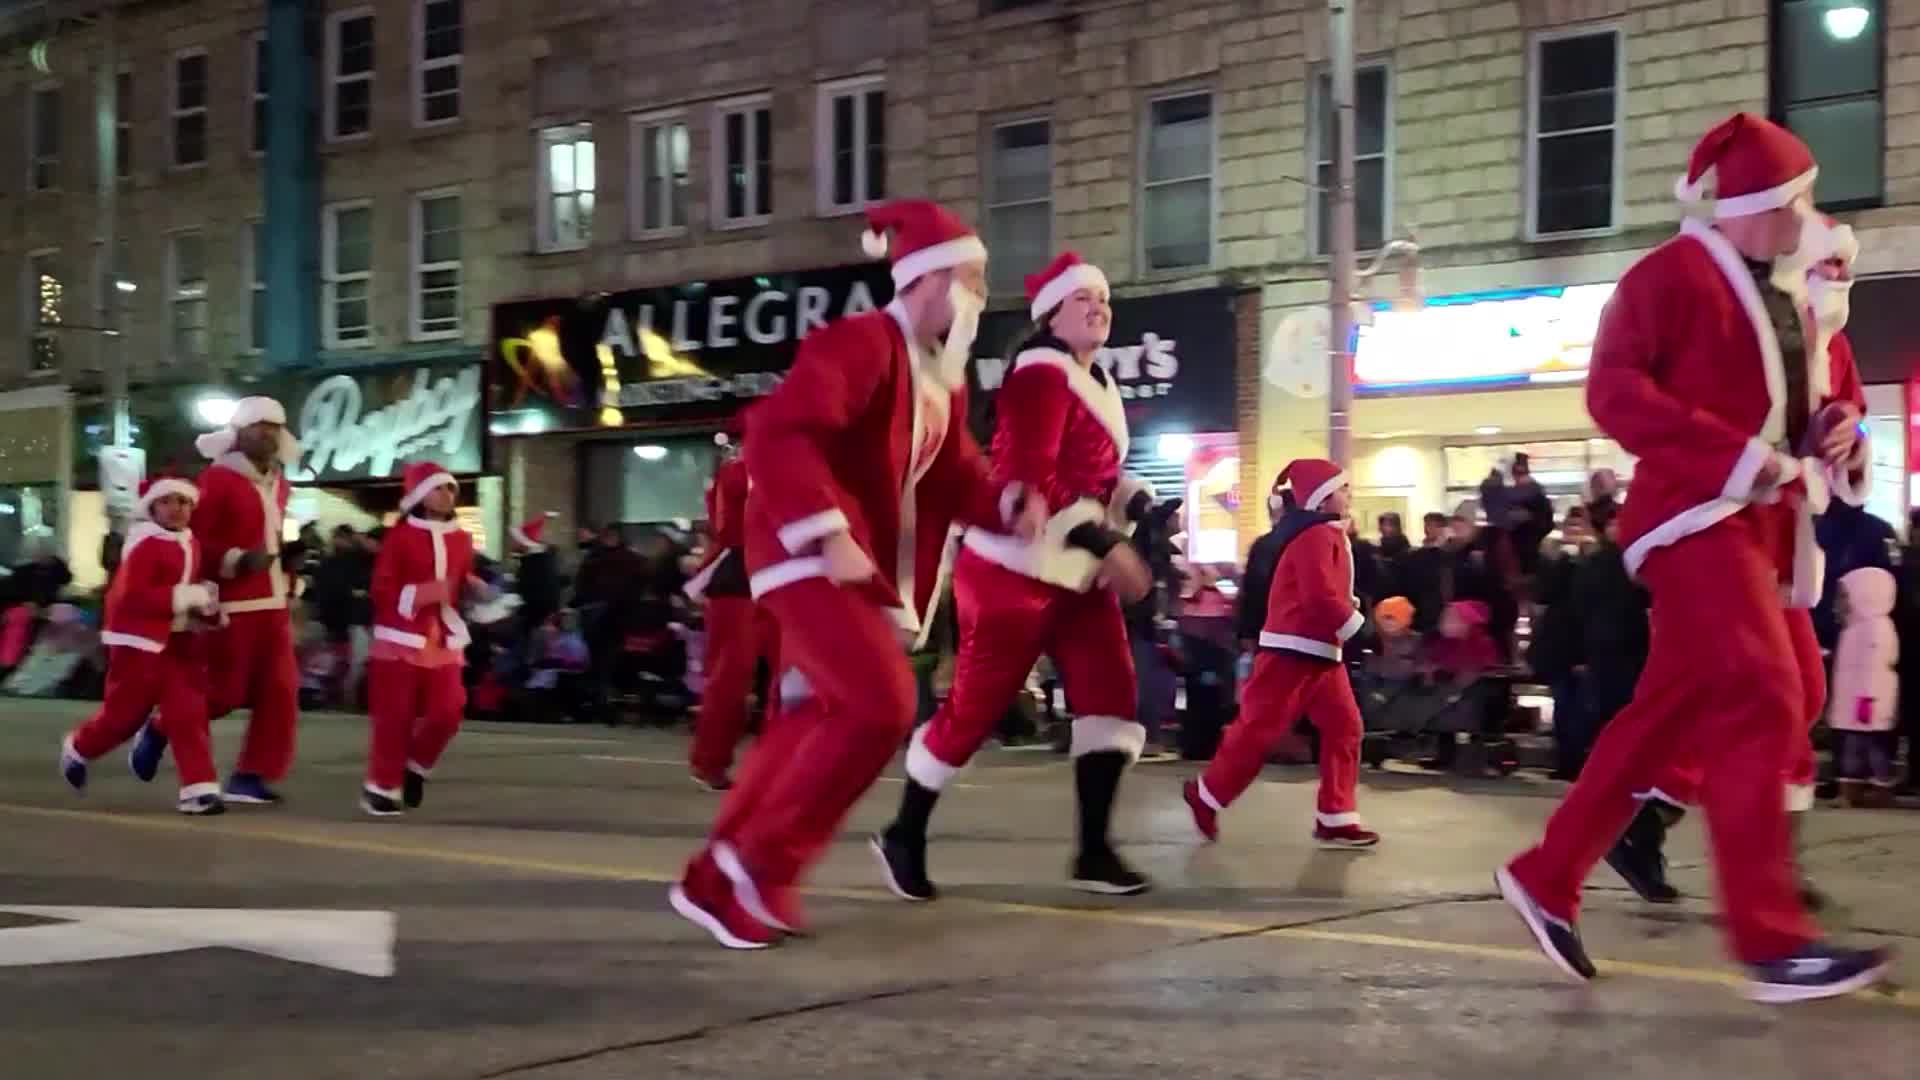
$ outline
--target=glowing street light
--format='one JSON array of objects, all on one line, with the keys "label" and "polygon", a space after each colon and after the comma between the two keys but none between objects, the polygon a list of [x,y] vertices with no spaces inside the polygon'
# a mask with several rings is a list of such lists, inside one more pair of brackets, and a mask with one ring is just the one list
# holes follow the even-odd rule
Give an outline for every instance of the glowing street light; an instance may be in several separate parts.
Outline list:
[{"label": "glowing street light", "polygon": [[1862,4],[1851,3],[1830,8],[1823,13],[1823,24],[1830,36],[1841,41],[1851,41],[1857,38],[1866,30],[1871,18],[1870,10]]},{"label": "glowing street light", "polygon": [[200,421],[207,426],[217,428],[226,426],[236,414],[238,402],[232,397],[222,394],[209,394],[198,399],[195,403],[195,414]]}]

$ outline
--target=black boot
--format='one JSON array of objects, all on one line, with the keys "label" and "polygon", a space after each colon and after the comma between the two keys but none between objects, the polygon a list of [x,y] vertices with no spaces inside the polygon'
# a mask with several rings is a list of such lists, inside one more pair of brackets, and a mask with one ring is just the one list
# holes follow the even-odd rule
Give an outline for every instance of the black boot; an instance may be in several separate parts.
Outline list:
[{"label": "black boot", "polygon": [[929,819],[940,793],[910,778],[906,781],[900,808],[894,822],[870,841],[871,847],[879,858],[890,888],[898,896],[909,901],[931,901],[937,897],[937,888],[929,879],[926,867],[926,839]]},{"label": "black boot", "polygon": [[1789,818],[1792,841],[1794,868],[1801,903],[1811,913],[1820,913],[1829,906],[1829,899],[1807,877],[1802,867],[1801,853],[1802,849],[1802,825],[1808,815],[1808,811],[1789,812]]},{"label": "black boot", "polygon": [[1681,894],[1667,881],[1664,843],[1667,831],[1684,817],[1684,809],[1657,798],[1650,798],[1644,801],[1638,813],[1606,856],[1606,861],[1641,898],[1649,903],[1668,904],[1678,900]]},{"label": "black boot", "polygon": [[1085,754],[1075,760],[1076,796],[1078,806],[1079,852],[1074,861],[1071,884],[1079,890],[1112,895],[1132,895],[1146,892],[1151,886],[1150,880],[1127,865],[1112,849],[1109,834],[1111,812],[1121,776],[1130,763],[1130,756],[1123,751],[1099,751]]}]

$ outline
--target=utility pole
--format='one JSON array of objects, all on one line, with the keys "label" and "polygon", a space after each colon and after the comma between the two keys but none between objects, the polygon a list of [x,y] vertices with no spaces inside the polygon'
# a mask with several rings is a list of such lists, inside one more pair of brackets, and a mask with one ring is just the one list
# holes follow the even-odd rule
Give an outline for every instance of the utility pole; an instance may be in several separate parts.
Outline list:
[{"label": "utility pole", "polygon": [[1328,0],[1328,38],[1331,61],[1332,116],[1335,127],[1335,172],[1330,219],[1329,419],[1328,457],[1343,470],[1351,465],[1352,358],[1350,347],[1353,331],[1352,308],[1356,267],[1355,184],[1355,68],[1351,0]]},{"label": "utility pole", "polygon": [[104,0],[100,28],[103,40],[101,61],[96,72],[97,220],[103,281],[98,286],[96,325],[101,328],[102,366],[112,414],[112,445],[118,449],[132,446],[128,372],[119,319],[121,283],[117,253],[118,126],[119,118],[116,8],[119,0]]}]

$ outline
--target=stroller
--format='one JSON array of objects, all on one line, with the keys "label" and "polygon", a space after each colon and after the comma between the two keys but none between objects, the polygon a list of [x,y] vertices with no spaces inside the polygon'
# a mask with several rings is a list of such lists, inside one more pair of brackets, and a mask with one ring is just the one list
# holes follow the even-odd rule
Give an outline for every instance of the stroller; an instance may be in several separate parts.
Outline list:
[{"label": "stroller", "polygon": [[[1505,670],[1491,670],[1463,680],[1391,679],[1355,667],[1350,672],[1364,723],[1362,758],[1369,767],[1381,767],[1388,759],[1417,760],[1434,767],[1475,775],[1490,770],[1506,777],[1520,766],[1519,750],[1508,731],[1514,676]],[[1470,736],[1464,752],[1456,736]]]}]

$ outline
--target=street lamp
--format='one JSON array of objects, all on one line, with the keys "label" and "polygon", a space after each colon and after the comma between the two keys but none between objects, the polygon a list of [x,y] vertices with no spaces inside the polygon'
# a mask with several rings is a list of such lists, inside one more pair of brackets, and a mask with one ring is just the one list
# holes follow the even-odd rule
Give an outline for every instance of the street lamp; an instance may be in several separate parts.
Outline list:
[{"label": "street lamp", "polygon": [[208,427],[217,428],[225,427],[233,418],[237,410],[238,402],[230,396],[223,394],[209,394],[197,399],[194,407],[196,417]]},{"label": "street lamp", "polygon": [[1871,19],[1871,13],[1865,5],[1858,3],[1848,3],[1825,10],[1822,17],[1823,25],[1830,36],[1841,41],[1851,41],[1859,37],[1866,29]]}]

